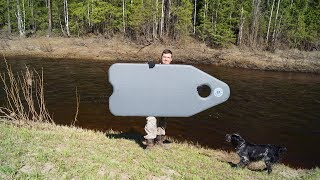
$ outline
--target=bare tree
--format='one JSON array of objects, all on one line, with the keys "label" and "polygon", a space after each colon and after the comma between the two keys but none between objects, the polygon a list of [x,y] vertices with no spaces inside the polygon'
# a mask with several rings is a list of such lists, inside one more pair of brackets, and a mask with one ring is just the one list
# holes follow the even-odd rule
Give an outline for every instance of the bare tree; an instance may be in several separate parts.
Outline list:
[{"label": "bare tree", "polygon": [[153,21],[154,19],[153,28],[153,38],[155,39],[157,37],[158,25],[158,19],[157,15],[158,9],[158,0],[155,0],[155,11],[153,13]]},{"label": "bare tree", "polygon": [[90,11],[90,3],[91,2],[87,1],[87,16],[89,28],[91,26],[91,22]]},{"label": "bare tree", "polygon": [[123,32],[125,35],[125,0],[122,0],[123,9],[122,7],[123,12],[122,14],[123,16],[123,20],[122,18],[123,22]]},{"label": "bare tree", "polygon": [[58,17],[61,30],[61,31],[63,34],[63,36],[67,36],[66,31],[65,33],[64,27],[61,21],[61,18],[59,12],[58,6],[56,6],[57,15]]},{"label": "bare tree", "polygon": [[276,13],[275,22],[274,29],[272,37],[272,41],[275,42],[275,37],[276,31],[277,27],[276,29],[278,15],[280,4],[280,0],[278,0],[278,4]]},{"label": "bare tree", "polygon": [[48,7],[48,32],[47,36],[50,37],[52,32],[52,5],[51,0],[48,0],[48,5],[47,3]]},{"label": "bare tree", "polygon": [[194,17],[193,26],[193,34],[195,34],[195,30],[196,18],[196,12],[197,14],[196,8],[197,0],[195,0],[194,9],[194,15],[193,19]]},{"label": "bare tree", "polygon": [[166,33],[168,36],[170,24],[171,14],[171,0],[167,0],[167,2],[165,10],[166,10],[165,13],[166,11],[165,15],[166,13],[165,19],[166,19],[165,23],[166,27],[165,31],[166,29]]},{"label": "bare tree", "polygon": [[283,15],[283,13],[282,13],[279,20],[279,24],[278,22],[276,33],[274,43],[275,44],[278,36],[280,32],[281,28],[280,29]]},{"label": "bare tree", "polygon": [[7,0],[7,8],[8,14],[7,14],[8,28],[8,33],[11,34],[11,26],[10,11],[10,5],[9,0]]},{"label": "bare tree", "polygon": [[68,38],[70,36],[69,25],[68,10],[68,4],[67,0],[64,0],[64,15],[65,25],[67,33]]},{"label": "bare tree", "polygon": [[269,36],[270,28],[272,17],[274,7],[275,1],[276,0],[273,0],[273,2],[270,14],[269,18],[268,29],[267,30],[266,43],[268,43]]},{"label": "bare tree", "polygon": [[204,0],[204,20],[206,18],[207,10],[207,2],[208,4],[207,0]]},{"label": "bare tree", "polygon": [[25,27],[26,13],[25,12],[25,5],[24,0],[22,0],[22,4],[23,18],[23,22],[22,27],[25,33],[26,28],[25,30]]},{"label": "bare tree", "polygon": [[254,0],[252,1],[254,9],[252,15],[253,23],[252,21],[251,32],[251,45],[254,46],[256,45],[257,36],[258,32],[258,23],[260,10],[260,6],[261,0]]},{"label": "bare tree", "polygon": [[244,18],[243,14],[244,12],[243,5],[241,9],[240,20],[240,24],[238,38],[237,45],[240,46],[241,45],[243,30]]},{"label": "bare tree", "polygon": [[16,0],[17,6],[17,10],[16,15],[18,24],[19,34],[20,32],[20,37],[24,37],[25,35],[25,31],[23,27],[23,21],[21,15],[20,3],[19,0]]},{"label": "bare tree", "polygon": [[217,25],[218,15],[218,11],[220,6],[220,2],[219,1],[215,12],[214,28],[214,33],[216,33],[217,29]]},{"label": "bare tree", "polygon": [[164,2],[166,1],[162,0],[162,8],[161,13],[160,28],[160,36],[164,35],[163,34],[164,26],[164,9],[165,7]]},{"label": "bare tree", "polygon": [[31,13],[31,18],[32,32],[33,34],[36,30],[36,25],[34,17],[34,1],[32,0],[30,1]]}]

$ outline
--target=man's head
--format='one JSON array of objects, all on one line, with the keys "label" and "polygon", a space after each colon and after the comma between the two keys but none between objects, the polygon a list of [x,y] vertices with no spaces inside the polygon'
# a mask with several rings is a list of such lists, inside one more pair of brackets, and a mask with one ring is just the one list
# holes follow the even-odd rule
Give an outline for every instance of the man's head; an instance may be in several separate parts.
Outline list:
[{"label": "man's head", "polygon": [[169,49],[165,49],[162,53],[161,58],[161,63],[164,64],[170,64],[172,61],[172,53]]}]

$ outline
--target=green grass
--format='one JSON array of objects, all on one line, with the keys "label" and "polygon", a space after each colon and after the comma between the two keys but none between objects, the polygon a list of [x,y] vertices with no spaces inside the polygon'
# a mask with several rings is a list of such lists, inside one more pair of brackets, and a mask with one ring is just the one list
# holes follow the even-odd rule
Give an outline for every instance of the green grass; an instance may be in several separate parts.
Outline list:
[{"label": "green grass", "polygon": [[320,179],[320,168],[310,170],[300,169],[293,169],[282,164],[274,165],[272,174],[268,175],[266,171],[255,171],[251,169],[261,169],[264,165],[258,163],[255,167],[240,169],[230,167],[227,161],[236,163],[237,157],[235,154],[222,151],[202,148],[188,143],[179,143],[175,142],[167,144],[165,148],[156,147],[152,149],[148,150],[143,149],[138,142],[140,141],[139,136],[114,132],[112,131],[104,133],[72,127],[60,126],[49,124],[35,124],[31,126],[19,126],[5,122],[0,122],[0,179],[69,179],[73,178],[78,179],[176,179],[302,179]]}]

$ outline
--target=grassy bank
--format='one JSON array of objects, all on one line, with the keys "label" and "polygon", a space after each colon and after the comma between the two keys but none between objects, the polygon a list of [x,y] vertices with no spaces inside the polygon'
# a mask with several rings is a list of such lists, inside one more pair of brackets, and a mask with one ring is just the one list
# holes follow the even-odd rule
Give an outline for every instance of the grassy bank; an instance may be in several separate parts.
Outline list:
[{"label": "grassy bank", "polygon": [[257,163],[250,166],[251,170],[247,169],[236,169],[231,167],[228,162],[236,163],[238,160],[235,154],[222,151],[202,148],[186,143],[174,143],[167,144],[165,148],[156,147],[150,150],[146,150],[139,145],[140,136],[120,133],[116,133],[111,131],[106,133],[81,129],[73,127],[59,126],[48,124],[34,124],[31,126],[19,126],[4,122],[0,122],[0,179],[23,178],[31,178],[66,179],[77,178],[100,179],[104,177],[112,179],[189,179],[197,178],[216,179],[293,179],[301,178],[308,179],[320,179],[320,169],[308,170],[301,169],[297,170],[281,164],[275,165],[272,172],[269,176],[266,171],[258,171],[264,168],[263,163]]},{"label": "grassy bank", "polygon": [[22,38],[0,39],[0,53],[6,56],[21,56],[38,57],[61,58],[71,58],[78,59],[99,60],[122,61],[138,61],[157,60],[164,48],[168,48],[173,51],[175,61],[189,64],[198,63],[214,64],[224,66],[236,67],[254,69],[281,71],[320,73],[320,51],[308,52],[293,50],[277,51],[273,53],[268,52],[235,47],[231,47],[227,49],[213,49],[208,47],[203,43],[190,38],[177,42],[167,42],[165,46],[164,43],[155,42],[151,44],[143,45],[138,45],[120,37],[115,37],[111,39],[106,39],[102,37],[68,38],[56,37],[51,38],[39,37],[33,38]]}]

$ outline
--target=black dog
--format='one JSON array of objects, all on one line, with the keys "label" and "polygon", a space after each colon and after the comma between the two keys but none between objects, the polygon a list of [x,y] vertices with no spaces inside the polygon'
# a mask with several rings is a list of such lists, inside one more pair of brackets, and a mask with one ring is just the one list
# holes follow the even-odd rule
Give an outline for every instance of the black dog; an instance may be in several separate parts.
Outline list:
[{"label": "black dog", "polygon": [[281,147],[267,144],[268,145],[258,145],[247,142],[238,134],[227,134],[226,137],[226,141],[231,143],[235,148],[236,152],[240,157],[240,162],[235,166],[240,167],[244,167],[250,163],[252,161],[256,161],[263,160],[265,163],[269,174],[271,173],[272,169],[272,164],[278,162],[280,159],[280,155],[287,150],[285,147]]}]

